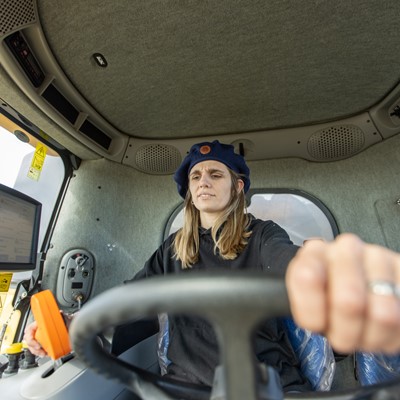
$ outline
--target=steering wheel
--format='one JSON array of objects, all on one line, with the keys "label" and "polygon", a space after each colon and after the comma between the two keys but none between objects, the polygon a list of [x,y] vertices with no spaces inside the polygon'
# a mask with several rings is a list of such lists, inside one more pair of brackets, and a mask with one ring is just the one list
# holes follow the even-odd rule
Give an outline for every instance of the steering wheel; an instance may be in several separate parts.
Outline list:
[{"label": "steering wheel", "polygon": [[[210,398],[210,388],[206,386],[196,385],[164,378],[131,365],[106,352],[97,339],[97,335],[110,327],[132,321],[136,317],[154,316],[163,312],[174,314],[179,313],[197,315],[207,318],[215,327],[220,349],[224,375],[226,399],[233,400],[258,400],[256,361],[250,342],[253,331],[263,319],[290,315],[289,304],[283,279],[270,279],[263,274],[251,274],[207,275],[192,273],[186,274],[154,277],[108,290],[87,303],[73,321],[70,328],[70,334],[72,345],[77,355],[88,367],[109,378],[115,379],[146,400],[182,399],[205,400]],[[285,397],[340,400],[361,399],[400,399],[400,382],[393,382],[339,392],[315,392],[306,394],[286,395]],[[281,391],[274,399],[284,398]]]}]

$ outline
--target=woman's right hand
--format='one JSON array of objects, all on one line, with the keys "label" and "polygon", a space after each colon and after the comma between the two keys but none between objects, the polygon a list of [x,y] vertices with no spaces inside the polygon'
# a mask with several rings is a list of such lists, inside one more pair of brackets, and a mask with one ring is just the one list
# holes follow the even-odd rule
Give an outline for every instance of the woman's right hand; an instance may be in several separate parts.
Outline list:
[{"label": "woman's right hand", "polygon": [[39,342],[35,339],[35,335],[38,328],[37,322],[35,321],[34,321],[27,326],[24,333],[24,340],[32,354],[42,357],[47,356],[47,355],[46,351],[42,348]]}]

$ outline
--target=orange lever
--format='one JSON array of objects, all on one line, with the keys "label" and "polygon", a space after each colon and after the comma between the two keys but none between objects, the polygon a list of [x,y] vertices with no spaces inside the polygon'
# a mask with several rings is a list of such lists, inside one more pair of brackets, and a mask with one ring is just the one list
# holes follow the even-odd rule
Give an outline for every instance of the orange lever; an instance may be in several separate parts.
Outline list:
[{"label": "orange lever", "polygon": [[38,326],[35,336],[36,340],[40,343],[43,348],[53,360],[55,360],[71,352],[71,347],[68,332],[55,299],[51,291],[49,290],[45,290],[32,296],[31,301],[31,307],[33,314]]}]

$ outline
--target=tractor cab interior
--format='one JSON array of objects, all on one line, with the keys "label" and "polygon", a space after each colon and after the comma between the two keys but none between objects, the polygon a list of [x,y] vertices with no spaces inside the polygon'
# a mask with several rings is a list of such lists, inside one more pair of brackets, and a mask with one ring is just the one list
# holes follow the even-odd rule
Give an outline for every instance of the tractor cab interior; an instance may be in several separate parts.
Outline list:
[{"label": "tractor cab interior", "polygon": [[[5,400],[134,399],[248,400],[289,398],[350,400],[365,399],[400,399],[400,355],[334,351],[325,336],[300,329],[292,320],[284,280],[264,274],[233,274],[162,276],[128,283],[158,248],[184,225],[185,204],[172,177],[194,144],[217,141],[232,146],[235,154],[242,156],[250,169],[251,187],[245,195],[246,213],[281,226],[297,247],[316,237],[330,243],[342,233],[353,233],[366,242],[400,252],[400,43],[398,39],[399,1],[352,0],[278,1],[221,0],[217,2],[120,0],[116,1],[6,0],[1,2],[0,25],[0,393]],[[173,380],[163,374],[168,363],[168,315],[200,315],[213,324],[221,354],[212,387]],[[267,318],[280,319],[312,389],[306,393],[283,393],[275,371],[252,357],[253,331]],[[32,355],[24,342],[25,330],[35,321],[39,326],[38,337],[48,353],[44,358]]]}]

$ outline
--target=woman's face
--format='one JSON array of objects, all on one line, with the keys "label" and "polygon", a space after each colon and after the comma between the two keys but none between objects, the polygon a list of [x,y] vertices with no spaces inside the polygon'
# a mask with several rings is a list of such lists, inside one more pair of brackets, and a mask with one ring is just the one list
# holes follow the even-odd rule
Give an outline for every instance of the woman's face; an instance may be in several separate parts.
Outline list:
[{"label": "woman's face", "polygon": [[[210,217],[215,220],[222,211],[226,208],[230,201],[231,197],[232,178],[228,169],[223,163],[212,160],[208,160],[196,164],[189,173],[189,188],[194,205],[200,212],[200,216],[203,223],[204,217]],[[242,190],[244,183],[239,179],[237,191]]]}]

